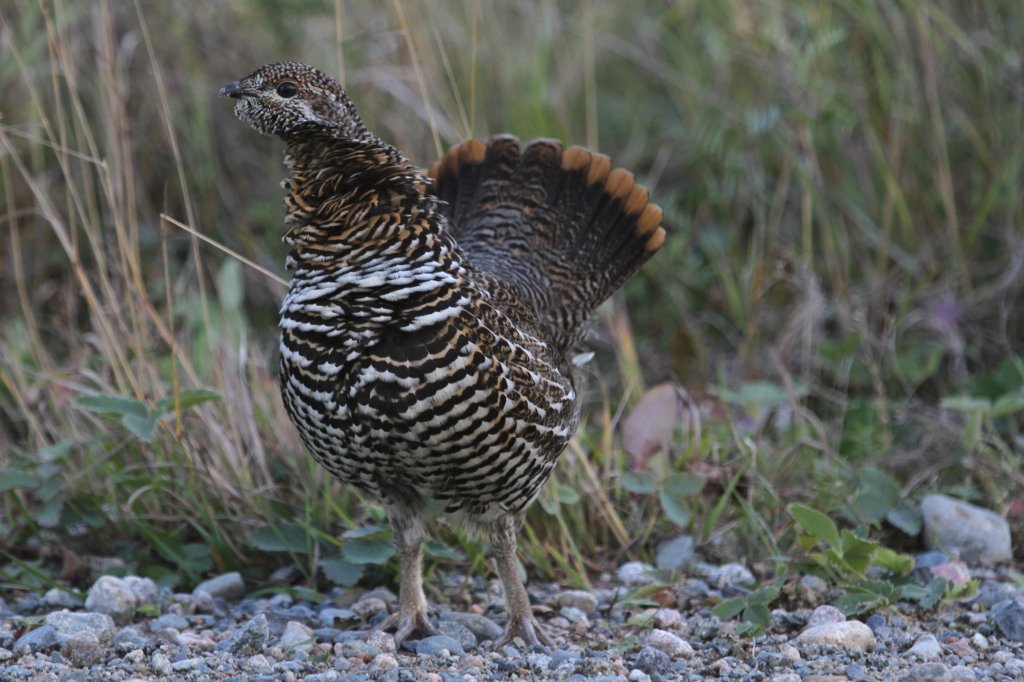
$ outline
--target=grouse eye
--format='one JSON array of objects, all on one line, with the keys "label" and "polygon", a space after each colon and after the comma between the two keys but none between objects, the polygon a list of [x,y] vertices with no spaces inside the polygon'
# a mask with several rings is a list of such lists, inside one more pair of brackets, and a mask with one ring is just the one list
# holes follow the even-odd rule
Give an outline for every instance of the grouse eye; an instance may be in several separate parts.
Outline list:
[{"label": "grouse eye", "polygon": [[289,80],[285,80],[277,84],[276,91],[279,96],[286,98],[294,97],[298,92],[298,85],[294,82]]}]

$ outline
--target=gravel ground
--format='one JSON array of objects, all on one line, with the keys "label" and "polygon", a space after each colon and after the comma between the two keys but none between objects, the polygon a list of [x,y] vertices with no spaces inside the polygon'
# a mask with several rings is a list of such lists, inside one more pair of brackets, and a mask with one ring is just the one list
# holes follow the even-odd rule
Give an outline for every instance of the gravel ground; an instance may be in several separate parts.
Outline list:
[{"label": "gravel ground", "polygon": [[736,622],[722,622],[710,615],[713,603],[743,593],[753,576],[741,565],[691,567],[691,576],[652,595],[660,606],[630,604],[631,590],[650,581],[651,567],[631,562],[587,592],[546,584],[529,587],[537,615],[557,641],[556,648],[508,646],[496,652],[492,645],[504,622],[498,582],[436,572],[429,581],[441,636],[406,642],[398,651],[391,635],[368,630],[395,607],[395,595],[387,590],[338,589],[319,605],[280,594],[266,598],[242,598],[247,588],[236,573],[202,583],[192,594],[173,594],[142,578],[99,578],[83,605],[59,590],[0,601],[0,680],[64,681],[107,680],[402,681],[463,682],[499,680],[636,681],[725,679],[757,680],[1024,680],[1024,591],[1010,582],[1010,571],[974,570],[982,588],[974,598],[942,606],[937,613],[915,613],[907,604],[848,620],[828,603],[839,594],[820,579],[808,577],[795,584],[764,635],[751,639],[735,635]]}]

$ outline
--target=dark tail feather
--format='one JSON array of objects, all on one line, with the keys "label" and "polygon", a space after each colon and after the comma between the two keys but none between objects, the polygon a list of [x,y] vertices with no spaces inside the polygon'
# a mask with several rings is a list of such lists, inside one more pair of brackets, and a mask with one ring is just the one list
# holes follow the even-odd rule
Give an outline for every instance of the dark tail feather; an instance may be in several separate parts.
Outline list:
[{"label": "dark tail feather", "polygon": [[517,285],[547,329],[550,338],[567,348],[575,341],[588,314],[628,280],[665,242],[661,209],[649,202],[648,193],[628,171],[613,167],[608,157],[575,145],[564,150],[556,140],[535,140],[520,152],[518,141],[512,136],[498,136],[485,143],[473,139],[454,147],[428,172],[435,180],[434,192],[445,204],[442,208],[461,247],[477,268]]}]

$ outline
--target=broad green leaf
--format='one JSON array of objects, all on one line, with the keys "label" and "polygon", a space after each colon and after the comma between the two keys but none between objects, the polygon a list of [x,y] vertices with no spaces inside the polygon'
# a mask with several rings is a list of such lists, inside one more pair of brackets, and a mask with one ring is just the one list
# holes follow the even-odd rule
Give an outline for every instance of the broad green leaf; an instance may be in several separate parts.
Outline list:
[{"label": "broad green leaf", "polygon": [[744,599],[727,599],[715,605],[712,610],[712,614],[721,620],[729,620],[740,614],[747,607]]},{"label": "broad green leaf", "polygon": [[637,494],[651,494],[657,491],[657,483],[653,475],[648,472],[627,472],[622,474],[620,481],[622,486],[626,491]]},{"label": "broad green leaf", "polygon": [[155,435],[157,425],[162,416],[157,413],[147,413],[143,415],[127,414],[122,417],[122,424],[133,434],[140,439],[148,443],[152,441]]},{"label": "broad green leaf", "polygon": [[698,494],[704,487],[706,483],[706,477],[686,472],[676,472],[666,477],[662,482],[661,486],[663,491],[675,497],[689,497]]},{"label": "broad green leaf", "polygon": [[659,499],[662,509],[666,516],[676,525],[684,528],[689,526],[691,519],[691,511],[689,505],[683,500],[673,495],[666,490],[662,490],[659,494]]},{"label": "broad green leaf", "polygon": [[351,587],[355,585],[363,575],[364,570],[364,566],[359,564],[354,563],[342,557],[338,557],[331,559],[325,559],[320,562],[320,567],[324,575],[331,583],[345,587]]},{"label": "broad green leaf", "polygon": [[945,578],[937,577],[931,580],[926,587],[914,584],[908,584],[901,587],[901,597],[917,602],[926,609],[931,609],[942,599],[950,583]]},{"label": "broad green leaf", "polygon": [[249,540],[252,545],[258,549],[270,552],[289,552],[303,554],[309,553],[311,544],[309,534],[304,527],[298,524],[291,523],[285,524],[261,527],[251,534]]},{"label": "broad green leaf", "polygon": [[870,565],[872,556],[879,547],[877,543],[859,537],[845,528],[841,534],[840,546],[839,551],[843,561],[854,571],[859,574],[863,574]]},{"label": "broad green leaf", "polygon": [[173,395],[166,396],[157,401],[157,411],[163,414],[174,412],[177,407],[184,410],[199,404],[211,401],[220,400],[222,397],[218,392],[211,389],[203,388],[189,389],[180,391],[177,398]]},{"label": "broad green leaf", "polygon": [[779,587],[775,584],[768,584],[752,592],[746,596],[746,601],[752,604],[761,604],[768,605],[776,599],[779,593]]},{"label": "broad green leaf", "polygon": [[148,414],[148,408],[144,403],[136,399],[122,396],[100,395],[91,395],[89,396],[81,396],[75,400],[74,405],[79,409],[91,412],[105,414],[116,414],[122,416],[134,415],[141,418]]},{"label": "broad green leaf", "polygon": [[60,523],[65,501],[65,495],[61,494],[53,497],[45,502],[41,508],[36,512],[34,517],[36,522],[41,526],[45,528],[56,528]]},{"label": "broad green leaf", "polygon": [[791,504],[786,508],[794,520],[805,532],[823,541],[836,550],[840,552],[840,538],[838,529],[835,524],[830,518],[818,511],[801,504]]},{"label": "broad green leaf", "polygon": [[914,564],[914,559],[907,555],[899,553],[885,547],[878,547],[871,558],[871,562],[881,568],[891,573],[901,576],[907,575],[913,570]]},{"label": "broad green leaf", "polygon": [[342,557],[351,562],[358,564],[371,564],[378,565],[386,563],[394,554],[394,547],[392,542],[387,539],[358,538],[345,541],[341,551]]},{"label": "broad green leaf", "polygon": [[8,467],[0,470],[0,492],[5,492],[9,490],[20,488],[35,488],[38,484],[37,480],[33,475],[21,470]]},{"label": "broad green leaf", "polygon": [[757,603],[749,603],[743,612],[743,617],[745,621],[750,623],[760,629],[768,626],[770,622],[770,610],[765,604]]},{"label": "broad green leaf", "polygon": [[888,513],[885,519],[891,524],[910,536],[916,536],[920,533],[922,525],[922,519],[919,509],[907,504],[902,504]]}]

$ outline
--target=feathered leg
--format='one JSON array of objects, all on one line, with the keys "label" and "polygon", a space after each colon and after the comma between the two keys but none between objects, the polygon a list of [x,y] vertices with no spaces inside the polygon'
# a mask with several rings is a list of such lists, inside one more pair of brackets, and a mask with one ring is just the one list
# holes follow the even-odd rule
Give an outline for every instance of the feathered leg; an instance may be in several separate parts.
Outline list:
[{"label": "feathered leg", "polygon": [[399,559],[400,571],[399,611],[389,617],[377,627],[381,630],[397,628],[394,634],[395,642],[399,645],[414,632],[435,635],[440,633],[428,622],[427,603],[423,590],[422,575],[422,540],[424,533],[421,519],[403,510],[388,508],[388,514],[393,531],[396,553]]},{"label": "feathered leg", "polygon": [[519,524],[516,517],[509,515],[497,520],[492,528],[491,539],[498,575],[502,582],[508,619],[504,633],[495,644],[496,649],[512,642],[518,635],[528,645],[542,644],[551,647],[553,642],[540,626],[533,615],[525,587],[519,574],[516,556],[516,531]]}]

